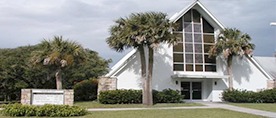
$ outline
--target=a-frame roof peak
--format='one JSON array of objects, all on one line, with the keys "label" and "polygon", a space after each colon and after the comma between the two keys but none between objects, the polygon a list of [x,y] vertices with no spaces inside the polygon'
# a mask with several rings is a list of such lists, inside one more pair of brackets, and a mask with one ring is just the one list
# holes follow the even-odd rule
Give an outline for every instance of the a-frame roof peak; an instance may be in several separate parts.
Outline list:
[{"label": "a-frame roof peak", "polygon": [[170,19],[171,22],[175,22],[179,20],[182,16],[190,10],[192,9],[196,9],[202,14],[206,17],[207,17],[211,18],[209,19],[215,22],[213,23],[217,23],[215,24],[218,25],[221,29],[225,29],[224,28],[223,24],[218,21],[211,12],[209,12],[207,8],[198,0],[195,0],[195,1],[183,9],[179,12],[175,13]]}]

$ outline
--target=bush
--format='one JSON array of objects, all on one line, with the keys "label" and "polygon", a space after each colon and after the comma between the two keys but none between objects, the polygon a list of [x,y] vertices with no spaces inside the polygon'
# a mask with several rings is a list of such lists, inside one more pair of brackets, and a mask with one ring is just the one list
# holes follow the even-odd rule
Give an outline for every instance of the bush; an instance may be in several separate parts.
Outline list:
[{"label": "bush", "polygon": [[157,93],[157,101],[155,102],[160,103],[179,103],[183,101],[181,100],[185,97],[181,95],[179,91],[170,89],[165,89],[162,91]]},{"label": "bush", "polygon": [[142,91],[140,90],[111,90],[109,91],[104,91],[100,92],[99,99],[98,99],[100,103],[105,104],[135,104],[142,103]]},{"label": "bush", "polygon": [[[112,90],[108,91],[102,91],[99,96],[99,102],[103,104],[138,104],[142,103],[142,90]],[[179,91],[177,91],[170,89],[166,89],[160,92],[159,91],[153,90],[153,103],[180,103],[183,97],[184,96],[180,95]]]},{"label": "bush", "polygon": [[240,103],[276,103],[276,89],[271,89],[267,90],[264,90],[259,92],[255,92],[243,90],[235,90],[229,91],[231,90],[225,90],[222,94],[223,101],[224,100],[229,102]]},{"label": "bush", "polygon": [[74,100],[77,101],[90,101],[95,100],[97,99],[97,95],[98,81],[95,79],[90,79],[88,80],[84,80],[80,82],[75,85],[74,84],[73,90],[74,88]]},{"label": "bush", "polygon": [[82,116],[86,114],[87,112],[86,110],[77,106],[59,105],[50,105],[36,106],[17,104],[7,104],[9,105],[4,105],[4,109],[2,111],[3,114],[9,116],[43,116],[56,117],[60,117],[77,116]]}]

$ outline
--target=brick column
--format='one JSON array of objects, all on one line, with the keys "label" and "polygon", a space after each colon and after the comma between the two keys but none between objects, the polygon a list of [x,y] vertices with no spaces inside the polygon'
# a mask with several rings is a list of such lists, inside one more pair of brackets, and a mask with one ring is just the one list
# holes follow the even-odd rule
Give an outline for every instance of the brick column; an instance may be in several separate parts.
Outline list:
[{"label": "brick column", "polygon": [[26,105],[30,105],[31,103],[31,89],[21,89],[21,104]]},{"label": "brick column", "polygon": [[72,106],[74,102],[74,91],[71,89],[67,90],[64,90],[64,103],[65,105],[69,105]]}]

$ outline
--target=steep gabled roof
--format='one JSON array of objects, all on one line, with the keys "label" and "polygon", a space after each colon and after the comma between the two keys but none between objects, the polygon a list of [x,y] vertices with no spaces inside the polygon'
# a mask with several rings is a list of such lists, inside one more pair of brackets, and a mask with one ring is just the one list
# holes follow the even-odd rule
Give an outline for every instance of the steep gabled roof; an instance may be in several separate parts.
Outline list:
[{"label": "steep gabled roof", "polygon": [[266,72],[267,76],[269,76],[270,79],[276,79],[276,57],[254,57],[256,61],[265,72]]},{"label": "steep gabled roof", "polygon": [[110,73],[108,73],[104,76],[108,77],[112,77],[116,75],[118,71],[119,72],[125,65],[129,64],[128,63],[132,56],[133,57],[137,51],[138,50],[134,49],[127,54],[118,62],[113,66],[109,72]]},{"label": "steep gabled roof", "polygon": [[187,7],[183,9],[179,12],[174,14],[170,19],[171,22],[175,22],[177,21],[185,14],[191,9],[197,9],[199,13],[200,12],[202,16],[203,14],[204,19],[205,18],[211,19],[207,21],[212,23],[210,24],[217,25],[221,28],[219,29],[224,29],[224,28],[223,24],[218,21],[214,15],[210,12],[209,11],[199,0],[197,0],[191,4]]}]

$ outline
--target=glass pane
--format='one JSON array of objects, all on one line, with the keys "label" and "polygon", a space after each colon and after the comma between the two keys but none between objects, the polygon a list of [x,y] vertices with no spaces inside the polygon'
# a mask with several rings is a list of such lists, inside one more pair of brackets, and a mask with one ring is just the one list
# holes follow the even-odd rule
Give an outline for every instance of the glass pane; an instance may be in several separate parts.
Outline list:
[{"label": "glass pane", "polygon": [[184,26],[185,32],[192,32],[192,24],[190,23],[184,23]]},{"label": "glass pane", "polygon": [[176,71],[184,71],[184,65],[182,64],[174,64],[173,70]]},{"label": "glass pane", "polygon": [[186,63],[193,63],[193,54],[187,54],[185,55]]},{"label": "glass pane", "polygon": [[176,52],[183,52],[183,43],[178,43],[178,44],[173,46],[173,51]]},{"label": "glass pane", "polygon": [[184,16],[184,22],[191,22],[191,10],[189,10]]},{"label": "glass pane", "polygon": [[175,36],[177,36],[175,37],[179,39],[179,41],[183,42],[183,34],[181,33],[174,33]]},{"label": "glass pane", "polygon": [[209,58],[208,55],[204,55],[205,63],[211,63],[216,64],[216,59],[214,58]]},{"label": "glass pane", "polygon": [[208,53],[212,45],[206,45],[205,43],[204,48],[204,53]]},{"label": "glass pane", "polygon": [[202,53],[202,44],[195,44],[195,52],[198,53]]},{"label": "glass pane", "polygon": [[214,65],[206,65],[205,67],[205,71],[208,72],[216,72],[216,66]]},{"label": "glass pane", "polygon": [[194,42],[198,42],[202,43],[202,41],[201,34],[194,34]]},{"label": "glass pane", "polygon": [[203,32],[206,33],[214,33],[214,29],[203,17]]},{"label": "glass pane", "polygon": [[177,26],[176,31],[182,31],[183,29],[183,25],[182,18],[181,18],[176,22]]},{"label": "glass pane", "polygon": [[193,13],[193,22],[200,23],[200,13],[196,10],[194,8]]},{"label": "glass pane", "polygon": [[204,43],[215,43],[214,35],[204,35]]},{"label": "glass pane", "polygon": [[194,24],[194,32],[200,32],[201,34],[201,24]]},{"label": "glass pane", "polygon": [[197,71],[203,71],[203,65],[197,65],[195,66],[196,70]]},{"label": "glass pane", "polygon": [[186,64],[186,71],[193,71],[193,65],[191,64]]},{"label": "glass pane", "polygon": [[184,61],[183,58],[183,54],[173,54],[173,61],[176,62],[183,62]]},{"label": "glass pane", "polygon": [[192,35],[192,33],[185,33],[185,42],[193,42]]},{"label": "glass pane", "polygon": [[185,47],[185,52],[193,52],[193,45],[191,44],[187,44],[186,42]]},{"label": "glass pane", "polygon": [[195,54],[195,63],[203,63],[203,58],[202,54]]}]

